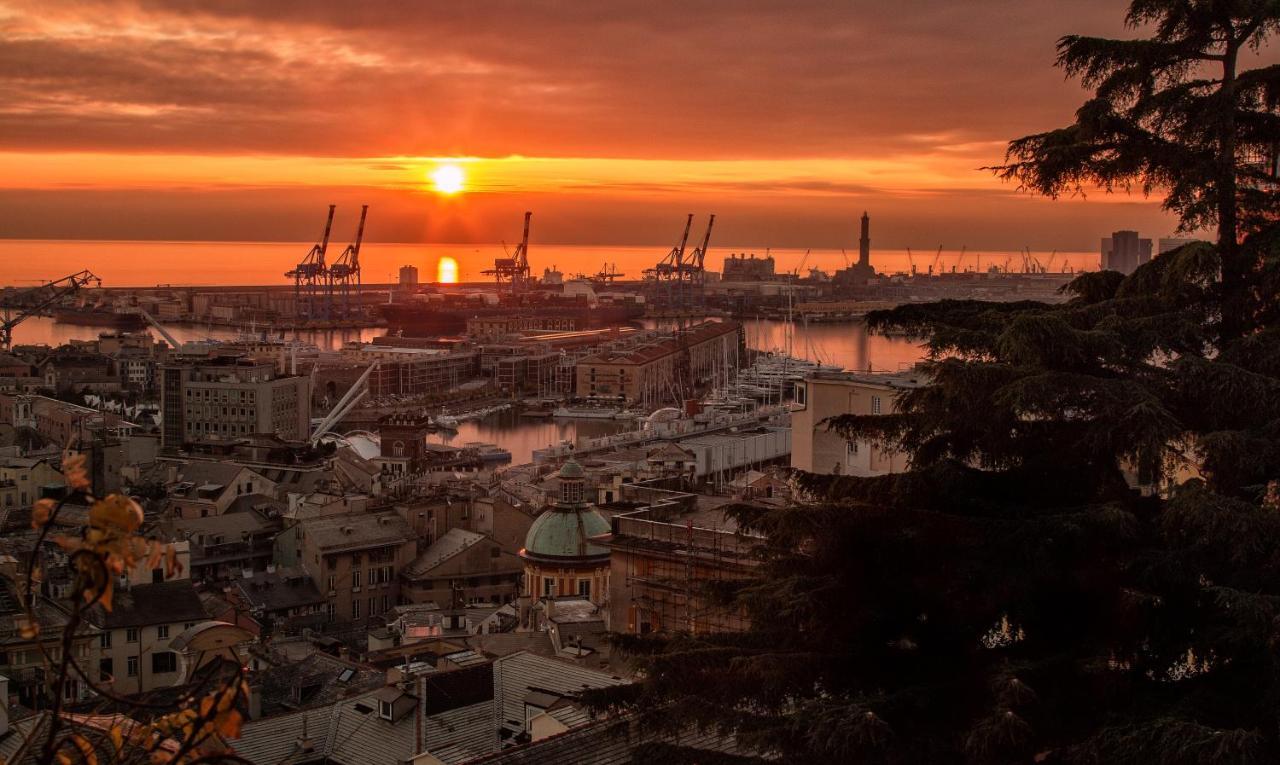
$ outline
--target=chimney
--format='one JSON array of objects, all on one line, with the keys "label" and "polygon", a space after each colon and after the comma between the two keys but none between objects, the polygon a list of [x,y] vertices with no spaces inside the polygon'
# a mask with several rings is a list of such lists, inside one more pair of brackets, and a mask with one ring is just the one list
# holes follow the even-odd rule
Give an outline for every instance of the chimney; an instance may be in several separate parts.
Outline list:
[{"label": "chimney", "polygon": [[250,720],[255,720],[261,718],[262,714],[262,689],[261,685],[255,684],[249,686],[249,693],[247,701],[248,709],[248,716]]}]

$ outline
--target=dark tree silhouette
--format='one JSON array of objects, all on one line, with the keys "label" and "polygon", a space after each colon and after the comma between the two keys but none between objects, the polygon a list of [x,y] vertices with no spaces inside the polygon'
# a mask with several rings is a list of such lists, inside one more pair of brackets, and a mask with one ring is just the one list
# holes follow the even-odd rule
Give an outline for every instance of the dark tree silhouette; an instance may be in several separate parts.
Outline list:
[{"label": "dark tree silhouette", "polygon": [[1280,65],[1241,69],[1241,56],[1259,48],[1280,26],[1280,3],[1275,0],[1134,0],[1126,16],[1130,27],[1151,27],[1152,38],[1119,40],[1067,35],[1058,42],[1058,65],[1096,91],[1080,108],[1072,125],[1012,141],[1004,165],[994,169],[1004,178],[1016,180],[1026,188],[1050,196],[1081,191],[1093,185],[1164,193],[1166,208],[1178,214],[1186,231],[1216,225],[1224,305],[1222,333],[1234,338],[1250,329],[1251,296],[1246,276],[1260,265],[1256,253],[1239,247],[1241,238],[1272,221],[1280,201],[1275,176],[1280,117]]},{"label": "dark tree silhouette", "polygon": [[[640,684],[587,694],[600,707],[633,712],[653,726],[713,726],[788,762],[1236,763],[1279,758],[1280,641],[1280,230],[1263,202],[1275,192],[1248,164],[1244,149],[1280,141],[1280,127],[1261,106],[1276,72],[1230,73],[1231,86],[1198,82],[1198,55],[1225,45],[1224,63],[1274,30],[1280,4],[1255,2],[1138,2],[1128,18],[1155,27],[1154,39],[1128,42],[1064,38],[1061,61],[1100,89],[1071,128],[1013,142],[1007,175],[1051,196],[1078,185],[1139,183],[1169,193],[1167,204],[1190,225],[1214,220],[1224,234],[1216,244],[1192,244],[1153,260],[1126,277],[1113,272],[1084,274],[1069,284],[1065,304],[947,301],[872,314],[872,326],[909,331],[928,342],[931,384],[900,396],[893,415],[839,417],[827,424],[849,439],[868,439],[911,456],[907,473],[872,478],[797,475],[805,499],[783,509],[735,508],[740,524],[765,534],[760,579],[720,594],[752,619],[748,633],[618,637],[646,670]],[[1210,113],[1227,103],[1233,116]],[[663,761],[681,761],[672,747]]]}]

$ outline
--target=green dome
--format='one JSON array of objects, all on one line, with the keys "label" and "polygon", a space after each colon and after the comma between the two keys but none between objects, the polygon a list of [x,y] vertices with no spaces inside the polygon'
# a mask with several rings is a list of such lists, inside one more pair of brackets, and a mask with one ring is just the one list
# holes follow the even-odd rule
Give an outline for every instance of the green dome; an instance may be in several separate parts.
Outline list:
[{"label": "green dome", "polygon": [[584,479],[586,474],[581,465],[575,460],[570,458],[561,468],[558,474],[559,478],[564,479]]},{"label": "green dome", "polygon": [[528,557],[562,559],[584,559],[609,556],[608,548],[587,541],[589,537],[609,533],[611,524],[589,505],[570,507],[555,505],[535,519],[526,537],[524,554]]}]

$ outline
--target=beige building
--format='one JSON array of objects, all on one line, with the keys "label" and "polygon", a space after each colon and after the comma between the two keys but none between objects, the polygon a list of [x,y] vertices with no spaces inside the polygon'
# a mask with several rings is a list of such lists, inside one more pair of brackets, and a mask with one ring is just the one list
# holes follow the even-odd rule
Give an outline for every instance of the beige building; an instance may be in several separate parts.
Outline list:
[{"label": "beige building", "polygon": [[459,589],[466,602],[487,601],[495,603],[509,603],[519,595],[523,566],[519,557],[503,550],[498,542],[484,535],[454,527],[443,535],[408,566],[401,574],[404,599],[412,603],[433,603],[443,608],[450,607],[455,589]]},{"label": "beige building", "polygon": [[865,415],[891,414],[896,411],[896,399],[900,393],[928,384],[925,375],[916,369],[897,373],[857,373],[851,372],[815,373],[796,383],[792,419],[791,467],[814,473],[872,476],[904,471],[907,466],[906,456],[895,450],[887,451],[861,440],[849,440],[819,424],[828,418],[844,414]]},{"label": "beige building", "polygon": [[700,384],[716,379],[727,366],[735,366],[741,355],[743,340],[742,325],[737,322],[706,322],[678,332],[674,337],[622,350],[602,352],[582,359],[576,365],[576,394],[581,397],[620,398],[648,406],[673,401],[675,392],[688,391]]},{"label": "beige building", "polygon": [[34,501],[64,485],[65,481],[58,469],[54,467],[47,458],[0,457],[0,509],[28,508]]},{"label": "beige building", "polygon": [[283,535],[295,535],[300,554],[300,565],[327,599],[325,612],[330,620],[364,623],[372,616],[380,615],[400,602],[400,572],[414,560],[418,548],[411,527],[394,510],[380,513],[335,515],[305,520],[284,531]]},{"label": "beige building", "polygon": [[172,581],[116,588],[111,612],[96,606],[88,612],[88,618],[101,631],[92,650],[96,655],[100,684],[121,695],[140,693],[177,684],[183,677],[179,654],[170,648],[171,641],[188,628],[207,619],[202,603],[190,580],[176,579]]},{"label": "beige building", "polygon": [[165,365],[161,369],[163,428],[162,446],[171,449],[199,440],[228,440],[260,434],[275,435],[285,439],[300,440],[310,435],[310,377],[277,375],[274,363],[224,357],[188,365]]}]

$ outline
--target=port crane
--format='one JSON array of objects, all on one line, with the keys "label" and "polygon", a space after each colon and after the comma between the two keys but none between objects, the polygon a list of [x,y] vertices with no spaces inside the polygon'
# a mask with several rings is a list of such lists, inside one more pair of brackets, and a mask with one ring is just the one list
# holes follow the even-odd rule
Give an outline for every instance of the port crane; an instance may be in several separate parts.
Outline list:
[{"label": "port crane", "polygon": [[907,254],[909,262],[910,269],[910,275],[914,276],[916,273],[916,267],[914,263],[913,255],[910,247],[907,247]]},{"label": "port crane", "polygon": [[939,263],[943,250],[943,245],[940,244],[932,264],[929,267],[929,275],[934,275],[937,271]]},{"label": "port crane", "polygon": [[101,280],[88,270],[84,270],[28,289],[16,291],[4,297],[0,305],[0,350],[8,351],[12,346],[12,332],[16,326],[31,316],[39,315],[47,308],[91,283],[101,287]]},{"label": "port crane", "polygon": [[703,261],[714,221],[714,214],[710,220],[701,247],[696,248],[690,256],[686,256],[687,245],[694,215],[691,213],[687,215],[686,223],[679,241],[664,258],[653,267],[644,271],[646,278],[653,281],[665,305],[678,308],[688,307],[692,300],[692,294],[696,288],[699,292],[704,282]]},{"label": "port crane", "polygon": [[321,241],[313,246],[304,259],[284,275],[295,281],[295,299],[298,313],[307,318],[327,318],[327,311],[330,294],[328,279],[328,270],[325,259],[336,206],[331,204],[328,210],[328,215]]},{"label": "port crane", "polygon": [[359,257],[368,209],[368,205],[363,204],[354,242],[348,245],[328,269],[330,292],[340,298],[342,315],[348,317],[352,315],[351,299],[353,291],[356,305],[358,311],[361,294],[361,269]]},{"label": "port crane", "polygon": [[494,276],[497,284],[508,284],[513,294],[525,288],[530,280],[530,268],[528,260],[528,243],[532,211],[525,211],[522,239],[511,257],[496,258],[494,262],[494,268],[481,272],[485,275]]},{"label": "port crane", "polygon": [[700,245],[696,247],[686,264],[685,269],[691,273],[691,278],[695,286],[699,289],[703,286],[705,273],[704,268],[705,258],[716,216],[712,213]]}]

